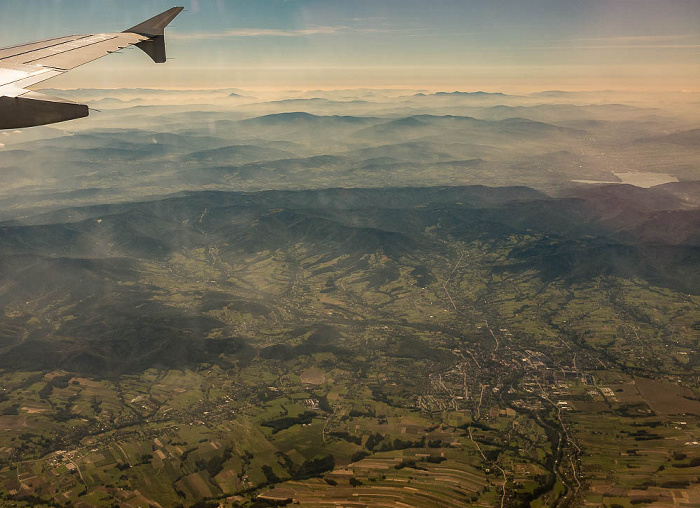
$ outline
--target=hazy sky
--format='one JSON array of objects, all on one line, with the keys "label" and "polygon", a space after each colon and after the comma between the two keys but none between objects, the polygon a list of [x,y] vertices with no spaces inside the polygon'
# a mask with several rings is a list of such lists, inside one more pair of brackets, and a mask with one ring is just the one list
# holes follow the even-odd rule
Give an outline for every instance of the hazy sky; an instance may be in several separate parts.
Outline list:
[{"label": "hazy sky", "polygon": [[700,0],[184,0],[0,0],[0,46],[74,33],[120,31],[177,4],[187,7],[169,31],[169,64],[155,67],[137,49],[108,57],[51,82],[50,87],[98,87],[145,86],[175,88],[194,87],[203,88],[230,87],[281,89],[295,88],[384,87],[504,91],[524,91],[554,89],[623,89],[700,90]]}]

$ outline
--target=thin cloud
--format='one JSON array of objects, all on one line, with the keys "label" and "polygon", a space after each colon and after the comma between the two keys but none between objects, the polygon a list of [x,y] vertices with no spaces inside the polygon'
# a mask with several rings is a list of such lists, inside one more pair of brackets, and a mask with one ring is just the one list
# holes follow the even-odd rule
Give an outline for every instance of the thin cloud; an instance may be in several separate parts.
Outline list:
[{"label": "thin cloud", "polygon": [[343,33],[384,33],[410,31],[417,31],[415,30],[389,29],[367,28],[360,28],[344,26],[312,26],[312,27],[301,29],[286,29],[252,28],[236,29],[219,32],[203,32],[174,34],[170,35],[170,39],[187,40],[207,40],[233,38],[254,37],[302,37],[322,35],[331,35]]},{"label": "thin cloud", "polygon": [[678,34],[674,35],[625,36],[620,36],[593,38],[561,39],[554,45],[549,44],[526,46],[531,49],[549,49],[568,50],[573,49],[580,50],[591,49],[595,50],[604,49],[695,49],[700,48],[700,35],[696,34]]},{"label": "thin cloud", "polygon": [[700,49],[700,44],[636,44],[632,45],[622,44],[577,45],[571,44],[561,44],[559,45],[533,46],[528,46],[529,49],[554,49],[559,50],[582,49],[596,50],[601,49],[683,49]]},{"label": "thin cloud", "polygon": [[690,39],[697,39],[700,35],[694,34],[676,34],[674,35],[659,35],[637,36],[620,36],[596,38],[588,38],[566,39],[561,42],[579,45],[588,44],[598,46],[598,45],[611,46],[643,46],[645,47],[659,45],[668,46],[675,45],[674,42],[679,43],[685,43]]},{"label": "thin cloud", "polygon": [[316,27],[312,28],[294,30],[255,28],[229,30],[221,32],[208,32],[177,34],[170,35],[170,39],[193,40],[198,40],[219,39],[245,37],[301,37],[313,35],[330,35],[338,32],[339,27]]}]

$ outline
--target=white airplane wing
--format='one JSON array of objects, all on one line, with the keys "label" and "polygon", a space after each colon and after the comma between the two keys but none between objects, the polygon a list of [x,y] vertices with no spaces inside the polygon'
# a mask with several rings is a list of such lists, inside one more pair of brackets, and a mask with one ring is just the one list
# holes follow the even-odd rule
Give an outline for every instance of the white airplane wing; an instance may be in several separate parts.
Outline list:
[{"label": "white airplane wing", "polygon": [[157,63],[164,63],[166,59],[164,32],[166,26],[182,11],[183,7],[175,7],[123,32],[68,36],[0,49],[0,129],[13,129],[54,123],[88,116],[89,111],[87,106],[47,96],[26,88],[62,74],[77,67],[134,44],[144,51]]}]

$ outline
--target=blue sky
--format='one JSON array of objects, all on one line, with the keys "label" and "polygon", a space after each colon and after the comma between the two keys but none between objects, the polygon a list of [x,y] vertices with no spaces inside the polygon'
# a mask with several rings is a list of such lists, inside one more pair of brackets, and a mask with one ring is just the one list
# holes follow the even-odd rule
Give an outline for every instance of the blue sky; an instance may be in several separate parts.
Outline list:
[{"label": "blue sky", "polygon": [[[153,66],[134,50],[99,61],[53,82],[58,86],[127,86],[136,79],[149,86],[178,87],[318,88],[384,86],[444,89],[534,90],[539,89],[691,89],[700,77],[700,1],[692,0],[203,0],[185,0],[186,10],[170,29],[169,54],[173,59],[165,68]],[[72,33],[119,31],[179,3],[174,0],[0,0],[0,19],[4,19],[0,46]]]}]

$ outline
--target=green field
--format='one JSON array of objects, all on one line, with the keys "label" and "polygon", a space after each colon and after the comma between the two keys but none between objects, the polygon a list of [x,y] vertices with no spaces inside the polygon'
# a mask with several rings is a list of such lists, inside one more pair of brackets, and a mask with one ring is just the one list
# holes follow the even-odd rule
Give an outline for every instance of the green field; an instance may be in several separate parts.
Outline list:
[{"label": "green field", "polygon": [[[329,260],[299,246],[292,251],[272,251],[241,259],[213,260],[202,250],[180,252],[164,264],[143,264],[141,283],[154,286],[157,300],[175,308],[200,305],[198,298],[214,291],[225,303],[208,312],[227,326],[208,339],[227,343],[227,336],[244,337],[249,349],[245,354],[221,348],[210,361],[184,369],[152,369],[108,379],[53,371],[1,373],[0,428],[1,485],[5,505],[142,506],[190,506],[205,499],[228,506],[295,501],[304,506],[334,506],[352,499],[352,506],[435,506],[550,505],[559,498],[607,505],[639,506],[695,496],[700,470],[700,424],[695,357],[698,298],[636,280],[602,277],[578,284],[543,283],[534,272],[489,274],[509,246],[492,247],[475,242],[447,244],[442,255],[427,260],[370,255],[352,260],[344,256]],[[420,286],[413,277],[417,266],[429,266],[433,281]],[[246,296],[254,288],[257,306]],[[362,262],[363,270],[343,269]]]}]

